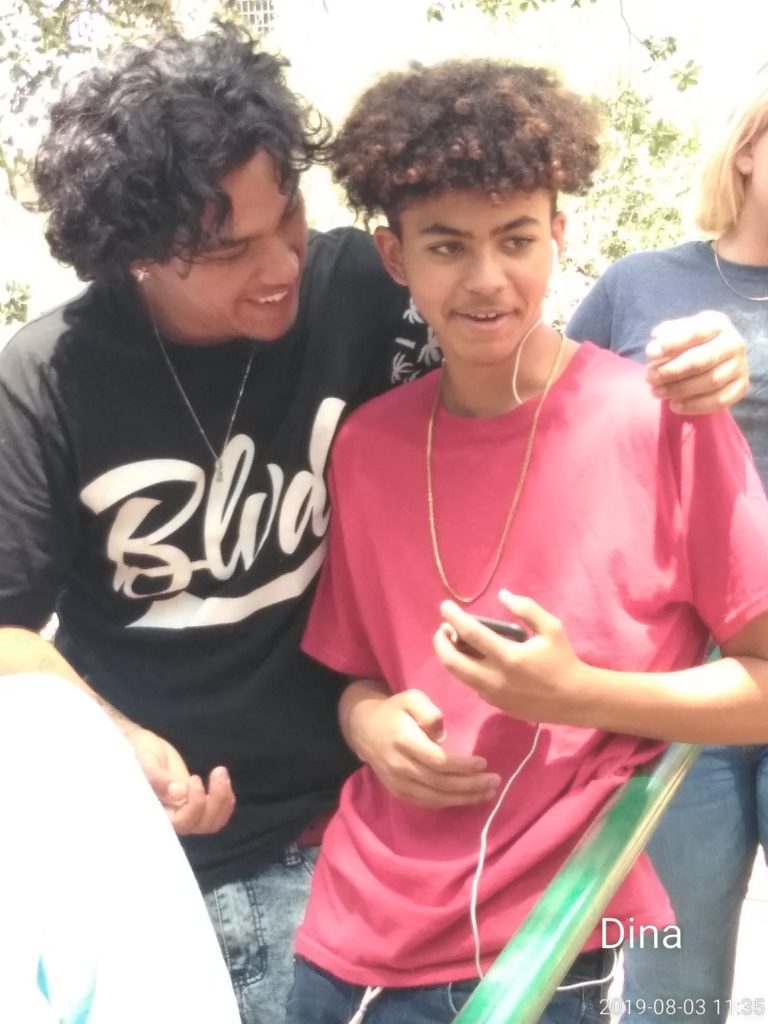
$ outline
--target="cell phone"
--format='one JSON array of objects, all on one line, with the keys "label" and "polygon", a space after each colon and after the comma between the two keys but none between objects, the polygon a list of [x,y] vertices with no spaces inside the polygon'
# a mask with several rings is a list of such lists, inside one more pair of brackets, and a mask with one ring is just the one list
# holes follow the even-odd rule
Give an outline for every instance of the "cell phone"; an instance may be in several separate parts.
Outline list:
[{"label": "cell phone", "polygon": [[475,616],[478,622],[505,638],[518,642],[525,642],[530,636],[523,627],[511,622],[483,616]]},{"label": "cell phone", "polygon": [[[478,622],[505,638],[518,642],[523,642],[528,639],[529,635],[521,626],[507,621],[481,616],[475,616]],[[485,657],[461,637],[457,637],[454,645],[459,652],[471,657],[480,658]]]}]

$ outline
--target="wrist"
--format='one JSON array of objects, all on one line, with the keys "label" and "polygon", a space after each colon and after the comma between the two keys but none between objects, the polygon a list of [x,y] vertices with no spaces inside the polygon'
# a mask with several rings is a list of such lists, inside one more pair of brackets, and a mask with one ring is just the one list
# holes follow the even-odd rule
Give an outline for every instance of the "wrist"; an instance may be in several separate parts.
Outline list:
[{"label": "wrist", "polygon": [[112,705],[97,695],[96,699],[98,704],[107,716],[126,739],[130,741],[135,734],[139,732],[144,731],[144,727],[129,718]]},{"label": "wrist", "polygon": [[567,724],[588,728],[606,728],[602,721],[605,710],[604,697],[606,678],[610,671],[587,664],[577,657],[571,678],[571,692],[577,696],[572,705],[572,711]]},{"label": "wrist", "polygon": [[341,730],[346,742],[355,755],[362,761],[367,761],[367,753],[366,734],[371,715],[376,711],[383,701],[387,700],[391,695],[382,684],[369,680],[354,680],[347,688],[342,695],[339,706],[339,721]]}]

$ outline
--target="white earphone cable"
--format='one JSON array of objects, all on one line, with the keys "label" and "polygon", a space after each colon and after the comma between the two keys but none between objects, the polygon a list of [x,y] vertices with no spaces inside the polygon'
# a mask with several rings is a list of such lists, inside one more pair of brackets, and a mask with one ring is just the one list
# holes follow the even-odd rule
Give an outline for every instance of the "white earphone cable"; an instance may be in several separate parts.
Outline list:
[{"label": "white earphone cable", "polygon": [[518,777],[535,752],[541,730],[540,722],[536,728],[530,749],[507,781],[497,801],[485,822],[480,837],[480,848],[477,865],[471,888],[470,909],[470,919],[474,943],[475,957],[475,963],[478,977],[485,977],[481,965],[479,928],[477,918],[477,906],[480,881],[485,862],[488,834],[494,819],[501,807],[512,784]]}]

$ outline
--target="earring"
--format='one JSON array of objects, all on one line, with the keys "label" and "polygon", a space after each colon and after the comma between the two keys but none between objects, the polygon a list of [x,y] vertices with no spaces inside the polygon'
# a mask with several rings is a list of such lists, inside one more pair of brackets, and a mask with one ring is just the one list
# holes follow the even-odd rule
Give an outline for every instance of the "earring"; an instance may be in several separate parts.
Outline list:
[{"label": "earring", "polygon": [[132,273],[137,283],[140,285],[145,281],[148,275],[148,271],[145,266],[141,266],[134,269]]}]

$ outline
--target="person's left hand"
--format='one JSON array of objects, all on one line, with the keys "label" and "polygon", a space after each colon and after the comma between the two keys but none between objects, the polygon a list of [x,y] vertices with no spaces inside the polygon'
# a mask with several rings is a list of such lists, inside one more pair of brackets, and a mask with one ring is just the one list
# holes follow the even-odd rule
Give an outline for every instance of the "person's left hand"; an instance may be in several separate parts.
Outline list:
[{"label": "person's left hand", "polygon": [[669,400],[672,410],[685,415],[709,413],[729,407],[745,395],[750,385],[745,342],[728,317],[720,311],[706,310],[694,316],[665,321],[656,327],[646,348],[647,368],[646,375],[655,396]]},{"label": "person's left hand", "polygon": [[[444,619],[433,638],[435,651],[443,666],[461,681],[473,689],[488,703],[515,717],[532,722],[553,722],[581,724],[588,703],[587,668],[574,653],[561,622],[531,599],[500,591],[499,599],[512,615],[523,622],[532,631],[529,639],[522,643],[500,637],[452,601],[444,601],[439,608]],[[481,657],[463,653],[457,649],[451,638],[452,630]]]}]

